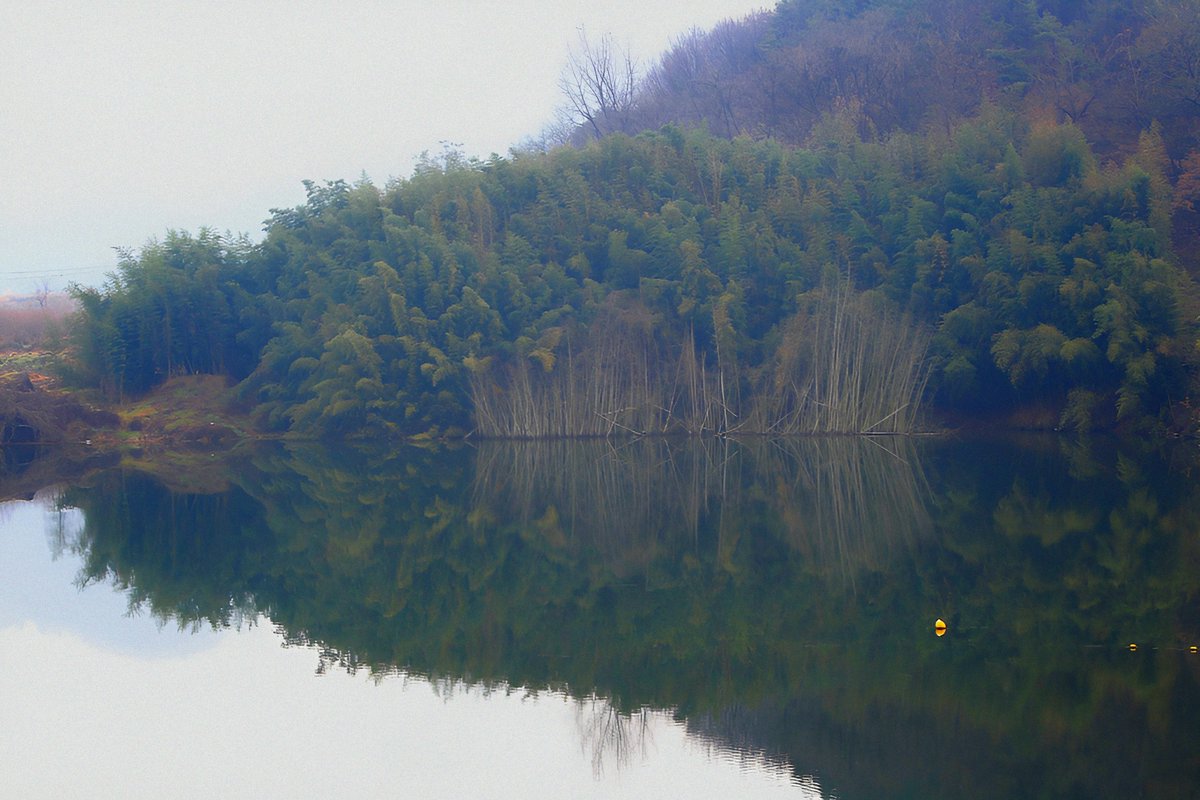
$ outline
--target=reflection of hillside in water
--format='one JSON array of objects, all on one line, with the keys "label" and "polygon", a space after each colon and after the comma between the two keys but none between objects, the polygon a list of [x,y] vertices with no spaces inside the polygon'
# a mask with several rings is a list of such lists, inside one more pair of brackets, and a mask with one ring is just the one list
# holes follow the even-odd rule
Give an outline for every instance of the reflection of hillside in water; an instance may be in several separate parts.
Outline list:
[{"label": "reflection of hillside in water", "polygon": [[0,446],[0,502],[12,499],[31,499],[40,490],[48,486],[60,483],[68,483],[91,470],[116,463],[117,458],[110,454],[100,454],[87,447],[78,445],[8,445]]},{"label": "reflection of hillside in water", "polygon": [[[782,758],[846,796],[883,796],[896,775],[928,797],[955,793],[947,787],[980,786],[977,796],[1014,797],[1036,786],[1136,789],[1150,777],[1176,787],[1195,781],[1188,754],[1200,746],[1192,720],[1200,706],[1194,664],[1166,648],[1197,634],[1200,511],[1185,465],[1111,449],[1059,445],[984,447],[918,440],[815,439],[786,441],[484,443],[476,450],[359,450],[336,453],[309,444],[267,449],[230,468],[231,490],[221,495],[171,493],[162,483],[135,472],[108,472],[65,500],[86,510],[87,579],[113,579],[164,617],[224,624],[246,614],[265,613],[291,642],[317,645],[323,666],[403,672],[470,684],[554,689],[611,701],[607,716],[588,717],[582,731],[616,760],[636,738],[639,708],[672,708],[697,737],[740,752]],[[1165,649],[1143,648],[1136,663],[1115,648],[1134,634]],[[952,772],[919,757],[928,747],[958,761]],[[950,619],[952,635],[939,641],[928,630],[934,615]]]},{"label": "reflection of hillside in water", "polygon": [[929,486],[913,441],[903,438],[815,437],[778,440],[759,438],[736,441],[725,439],[686,440],[652,439],[616,444],[604,441],[488,442],[480,446],[471,502],[480,523],[508,517],[532,526],[552,520],[571,543],[600,552],[616,573],[630,576],[646,569],[655,557],[683,555],[710,541],[722,553],[748,531],[780,538],[811,562],[815,569],[853,581],[856,570],[882,570],[895,553],[930,535]]}]

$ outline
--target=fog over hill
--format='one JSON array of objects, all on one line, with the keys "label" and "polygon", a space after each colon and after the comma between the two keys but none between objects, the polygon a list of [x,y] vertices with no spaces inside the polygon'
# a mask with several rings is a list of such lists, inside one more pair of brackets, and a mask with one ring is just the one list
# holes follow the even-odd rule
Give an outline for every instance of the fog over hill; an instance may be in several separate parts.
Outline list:
[{"label": "fog over hill", "polygon": [[98,0],[86,3],[6,3],[0,35],[0,178],[7,191],[0,198],[0,290],[32,291],[43,278],[59,291],[71,281],[98,287],[119,261],[113,247],[137,248],[171,230],[195,230],[202,226],[260,237],[269,208],[304,201],[303,179],[356,179],[365,174],[378,182],[407,175],[423,151],[439,152],[444,140],[480,157],[501,153],[541,127],[558,103],[557,78],[579,27],[597,35],[608,33],[642,59],[652,58],[691,25],[707,26],[770,4],[761,0],[522,0],[497,5],[471,2],[334,4],[315,0],[264,0],[252,3],[165,4],[143,0]]}]

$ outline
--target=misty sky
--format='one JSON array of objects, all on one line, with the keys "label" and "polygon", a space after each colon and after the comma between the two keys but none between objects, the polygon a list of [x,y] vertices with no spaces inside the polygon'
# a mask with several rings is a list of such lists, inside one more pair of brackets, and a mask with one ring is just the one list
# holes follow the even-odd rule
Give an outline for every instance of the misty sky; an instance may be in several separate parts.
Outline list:
[{"label": "misty sky", "polygon": [[116,264],[115,246],[136,248],[171,229],[195,231],[202,226],[259,237],[270,208],[303,203],[302,180],[357,179],[365,173],[378,185],[409,174],[421,151],[440,152],[444,141],[459,144],[467,155],[506,154],[509,148],[542,129],[561,102],[557,83],[581,25],[594,40],[606,32],[645,62],[652,61],[681,32],[773,5],[769,0],[511,0],[507,2],[323,2],[238,0],[234,2],[44,2],[32,0],[0,8],[0,291],[30,292],[44,281],[57,290],[71,280],[96,285]]}]

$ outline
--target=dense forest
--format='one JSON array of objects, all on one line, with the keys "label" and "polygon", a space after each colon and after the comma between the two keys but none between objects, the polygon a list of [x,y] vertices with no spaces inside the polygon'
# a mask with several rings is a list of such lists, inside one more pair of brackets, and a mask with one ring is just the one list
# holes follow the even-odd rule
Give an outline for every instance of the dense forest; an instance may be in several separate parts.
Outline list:
[{"label": "dense forest", "polygon": [[908,432],[930,423],[929,413],[1082,429],[1119,426],[1187,433],[1198,425],[1197,296],[1192,278],[1200,185],[1200,10],[1191,2],[1000,3],[791,0],[766,13],[681,37],[656,65],[640,74],[606,43],[579,51],[562,81],[572,119],[568,145],[517,148],[507,157],[467,158],[452,150],[424,159],[412,175],[379,188],[369,182],[309,181],[304,206],[271,210],[263,242],[178,231],[123,256],[117,272],[99,289],[77,287],[74,379],[116,398],[138,395],[177,373],[226,374],[267,429],[313,435],[434,435],[537,436],[684,433]]}]

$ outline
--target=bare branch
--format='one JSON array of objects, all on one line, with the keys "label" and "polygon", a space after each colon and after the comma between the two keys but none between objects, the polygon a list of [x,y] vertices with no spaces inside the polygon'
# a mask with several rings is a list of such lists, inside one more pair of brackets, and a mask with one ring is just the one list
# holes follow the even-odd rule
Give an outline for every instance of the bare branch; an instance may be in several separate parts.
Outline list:
[{"label": "bare branch", "polygon": [[633,112],[638,86],[638,64],[628,51],[616,48],[609,33],[596,42],[589,40],[584,29],[580,29],[577,47],[570,50],[568,63],[559,84],[567,103],[567,109],[579,125],[597,138],[613,132],[631,133]]}]

